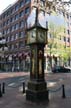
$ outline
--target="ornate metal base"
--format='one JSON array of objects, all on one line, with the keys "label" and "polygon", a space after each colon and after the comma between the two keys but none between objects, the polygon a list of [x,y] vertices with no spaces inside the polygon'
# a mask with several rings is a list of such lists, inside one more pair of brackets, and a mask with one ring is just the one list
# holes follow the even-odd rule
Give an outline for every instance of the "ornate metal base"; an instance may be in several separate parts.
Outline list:
[{"label": "ornate metal base", "polygon": [[28,85],[28,90],[26,90],[26,99],[29,101],[35,102],[39,102],[46,101],[46,99],[48,103],[48,92],[46,87],[46,83],[44,82],[36,82],[32,81],[34,82],[29,82]]}]

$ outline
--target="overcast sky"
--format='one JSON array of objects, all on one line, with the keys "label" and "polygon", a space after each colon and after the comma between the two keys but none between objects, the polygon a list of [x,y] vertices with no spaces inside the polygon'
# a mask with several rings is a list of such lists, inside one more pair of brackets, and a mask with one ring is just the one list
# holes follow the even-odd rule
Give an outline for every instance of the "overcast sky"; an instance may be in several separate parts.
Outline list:
[{"label": "overcast sky", "polygon": [[2,11],[9,5],[16,1],[17,0],[0,0],[0,15]]}]

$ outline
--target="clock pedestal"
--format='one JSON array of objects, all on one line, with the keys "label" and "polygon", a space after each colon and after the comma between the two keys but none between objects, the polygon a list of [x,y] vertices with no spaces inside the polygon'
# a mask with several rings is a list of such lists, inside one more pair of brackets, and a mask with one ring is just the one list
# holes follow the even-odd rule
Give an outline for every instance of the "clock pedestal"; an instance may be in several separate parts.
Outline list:
[{"label": "clock pedestal", "polygon": [[31,49],[30,47],[31,51],[31,59],[30,74],[30,81],[28,83],[28,89],[26,91],[26,99],[30,101],[37,102],[43,101],[47,100],[48,102],[48,96],[47,85],[44,78],[44,46],[46,45],[38,43],[36,44],[34,43],[30,45]]}]

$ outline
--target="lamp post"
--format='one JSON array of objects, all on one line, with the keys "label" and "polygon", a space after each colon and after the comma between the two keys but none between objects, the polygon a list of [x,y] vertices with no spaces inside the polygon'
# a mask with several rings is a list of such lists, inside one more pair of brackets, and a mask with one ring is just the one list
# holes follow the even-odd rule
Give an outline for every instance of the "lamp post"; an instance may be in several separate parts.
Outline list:
[{"label": "lamp post", "polygon": [[[29,27],[28,26],[30,24],[27,24],[27,44],[30,46],[31,53],[30,58],[30,63],[31,61],[30,66],[30,79],[28,83],[28,89],[26,91],[26,99],[33,102],[45,101],[46,99],[48,102],[48,95],[47,86],[46,82],[44,78],[44,48],[47,42],[47,29],[48,31],[47,26],[47,21],[46,23],[46,27],[44,27],[46,28],[42,27],[41,23],[39,23],[38,17],[40,9],[39,11],[39,7],[37,7],[33,9],[35,9],[35,20],[33,26]],[[44,17],[43,20],[45,20]],[[37,3],[38,5],[38,0]],[[30,16],[31,18],[31,15]],[[28,18],[29,20],[29,17]]]}]

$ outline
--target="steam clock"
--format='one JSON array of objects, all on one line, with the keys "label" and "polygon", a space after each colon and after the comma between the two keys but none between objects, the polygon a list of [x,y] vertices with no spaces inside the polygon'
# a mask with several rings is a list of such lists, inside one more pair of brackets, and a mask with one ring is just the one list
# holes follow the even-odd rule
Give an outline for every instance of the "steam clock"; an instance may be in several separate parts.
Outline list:
[{"label": "steam clock", "polygon": [[[31,63],[30,70],[30,79],[28,83],[28,87],[26,91],[26,99],[30,101],[36,102],[48,100],[48,94],[47,87],[44,77],[44,49],[45,45],[47,42],[47,23],[46,21],[46,26],[45,28],[43,27],[42,26],[39,22],[38,18],[39,10],[37,7],[35,10],[35,21],[33,25],[34,26],[28,27],[28,23],[27,26],[27,45],[31,46],[30,47],[31,53],[30,57],[31,55],[30,59]],[[28,18],[30,22],[31,20],[31,18]],[[44,18],[43,20],[45,20]]]}]

